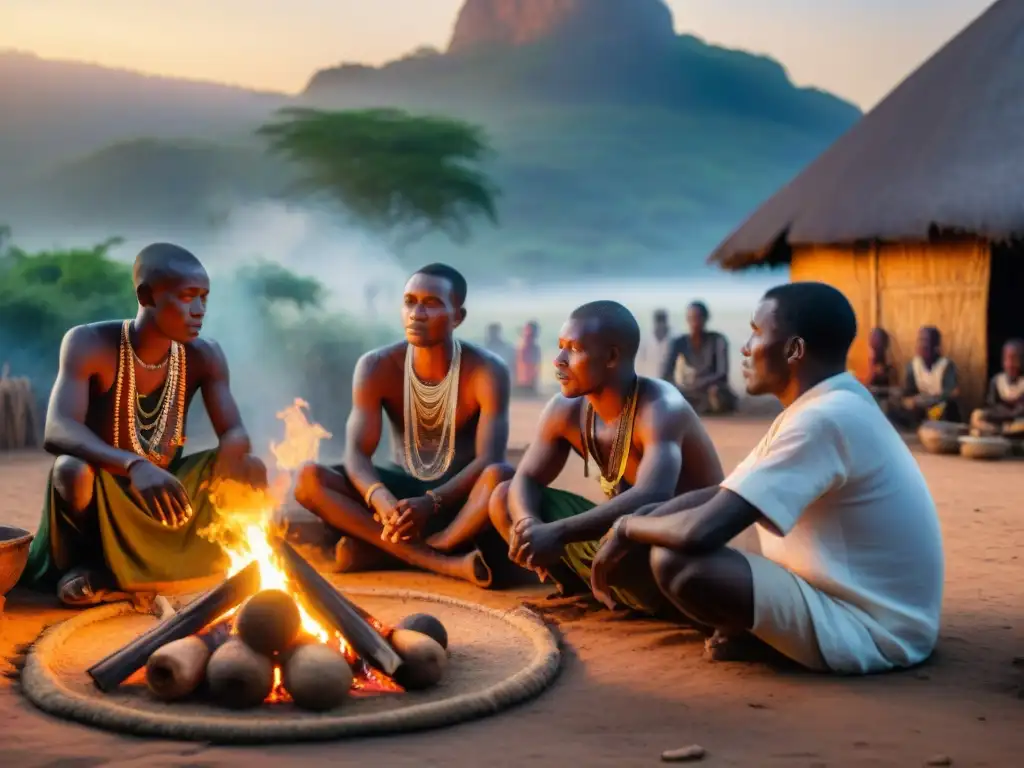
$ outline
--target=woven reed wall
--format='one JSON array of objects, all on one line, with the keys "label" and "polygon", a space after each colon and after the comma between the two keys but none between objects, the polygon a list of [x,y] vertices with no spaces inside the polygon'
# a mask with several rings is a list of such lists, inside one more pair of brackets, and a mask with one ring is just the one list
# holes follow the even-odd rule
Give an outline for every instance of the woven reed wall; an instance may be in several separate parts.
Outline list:
[{"label": "woven reed wall", "polygon": [[857,313],[859,334],[850,355],[850,368],[858,372],[865,370],[867,355],[867,333],[876,325],[883,327],[893,339],[893,361],[901,373],[914,351],[917,332],[922,325],[935,325],[943,333],[943,352],[956,363],[960,371],[963,405],[969,409],[982,404],[987,383],[987,311],[991,265],[989,245],[980,241],[958,243],[884,244],[857,249],[836,247],[795,248],[791,272],[792,280],[819,280],[833,285],[844,292]]}]

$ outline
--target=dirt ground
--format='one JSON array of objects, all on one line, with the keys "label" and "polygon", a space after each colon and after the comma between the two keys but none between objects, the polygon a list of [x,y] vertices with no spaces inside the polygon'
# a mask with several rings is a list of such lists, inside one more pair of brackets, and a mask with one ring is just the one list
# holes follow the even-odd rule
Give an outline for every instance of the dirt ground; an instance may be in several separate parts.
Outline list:
[{"label": "dirt ground", "polygon": [[[932,660],[918,670],[863,679],[839,679],[753,665],[708,663],[702,659],[700,637],[667,624],[620,620],[603,613],[558,622],[566,651],[563,672],[552,688],[533,701],[497,716],[445,730],[350,742],[245,749],[125,738],[50,718],[22,699],[8,680],[0,680],[0,765],[49,768],[211,766],[360,765],[628,766],[657,764],[662,750],[698,743],[708,751],[704,764],[758,766],[917,766],[944,755],[956,766],[1012,766],[1024,764],[1024,670],[1012,662],[1024,653],[1024,509],[1020,502],[1024,462],[972,463],[956,457],[918,456],[938,503],[945,537],[947,568],[944,621],[938,650]],[[0,458],[0,522],[34,530],[49,463],[44,455],[26,454]],[[0,621],[0,657],[10,657],[18,644],[32,641],[44,626],[68,614],[15,590]],[[352,583],[403,586],[445,593],[500,607],[539,596],[537,589],[488,594],[445,579],[410,573],[352,576]],[[764,420],[736,419],[708,423],[727,470],[753,447],[767,426]],[[528,441],[539,408],[534,404],[515,405],[513,445]],[[559,485],[594,496],[577,465],[569,466]]]}]

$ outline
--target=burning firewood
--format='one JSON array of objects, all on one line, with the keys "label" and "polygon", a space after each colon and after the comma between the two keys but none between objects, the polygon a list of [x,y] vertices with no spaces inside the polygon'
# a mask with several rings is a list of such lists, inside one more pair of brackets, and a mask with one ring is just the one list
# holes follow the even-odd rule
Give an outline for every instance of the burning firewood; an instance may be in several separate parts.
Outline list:
[{"label": "burning firewood", "polygon": [[199,631],[255,593],[260,587],[260,573],[258,564],[254,562],[172,616],[91,667],[87,672],[101,691],[110,692],[116,688],[130,676],[145,665],[156,650],[176,640],[183,639]]},{"label": "burning firewood", "polygon": [[151,692],[160,700],[171,701],[185,697],[195,691],[205,678],[207,663],[212,653],[201,637],[193,635],[173,642],[160,648],[151,655],[146,665],[146,681]]},{"label": "burning firewood", "polygon": [[389,676],[393,676],[402,663],[402,658],[367,620],[364,613],[358,609],[322,576],[283,539],[277,539],[272,545],[281,558],[291,580],[301,591],[307,608],[323,623],[340,632],[360,657]]},{"label": "burning firewood", "polygon": [[253,650],[240,639],[232,639],[215,651],[210,658],[206,668],[206,676],[212,696],[224,706],[236,709],[250,708],[260,705],[270,694],[274,687],[274,666],[269,658]]},{"label": "burning firewood", "polygon": [[338,706],[346,699],[353,682],[353,672],[343,655],[323,643],[299,643],[288,655],[283,665],[283,685],[296,705],[302,708],[315,711],[325,711]]},{"label": "burning firewood", "polygon": [[294,641],[301,628],[301,618],[298,607],[291,596],[280,590],[263,590],[249,599],[241,609],[235,627],[242,640],[253,649],[262,654],[269,656],[284,650]]},{"label": "burning firewood", "polygon": [[149,688],[156,698],[165,701],[171,701],[183,698],[194,692],[205,679],[207,664],[213,652],[230,639],[232,621],[226,618],[203,630],[200,634],[174,641],[156,650],[150,657],[146,665],[146,680]]},{"label": "burning firewood", "polygon": [[396,681],[405,688],[412,690],[429,688],[439,683],[444,676],[447,666],[448,659],[446,650],[434,639],[422,633],[404,629],[396,629],[391,636],[391,643],[404,662],[395,676]]}]

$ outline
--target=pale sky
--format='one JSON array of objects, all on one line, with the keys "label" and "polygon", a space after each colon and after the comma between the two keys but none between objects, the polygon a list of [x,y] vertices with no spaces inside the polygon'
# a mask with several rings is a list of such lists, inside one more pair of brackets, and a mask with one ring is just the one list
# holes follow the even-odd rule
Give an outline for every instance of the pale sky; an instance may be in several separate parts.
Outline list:
[{"label": "pale sky", "polygon": [[[223,82],[271,90],[298,92],[316,69],[344,61],[380,64],[424,44],[444,48],[462,0],[0,0],[0,48],[33,52],[43,57],[79,60],[152,73]],[[992,0],[669,0],[678,31],[696,34],[714,43],[769,54],[784,64],[797,84],[823,87],[869,109],[915,67],[990,5]]]}]

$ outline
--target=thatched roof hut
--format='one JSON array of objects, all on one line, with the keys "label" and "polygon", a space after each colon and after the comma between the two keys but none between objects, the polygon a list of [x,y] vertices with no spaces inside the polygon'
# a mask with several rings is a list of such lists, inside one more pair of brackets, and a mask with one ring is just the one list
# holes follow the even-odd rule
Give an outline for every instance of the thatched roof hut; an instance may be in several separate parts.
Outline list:
[{"label": "thatched roof hut", "polygon": [[840,287],[856,308],[862,332],[852,354],[854,367],[865,363],[867,329],[880,324],[895,339],[898,362],[906,362],[919,326],[933,323],[943,331],[945,352],[962,368],[965,399],[972,404],[980,401],[987,377],[999,366],[998,349],[1007,337],[1024,335],[1024,310],[1014,304],[1024,298],[1024,0],[999,0],[911,75],[795,179],[768,200],[714,251],[709,261],[731,270],[790,263],[793,280],[818,279]]}]

